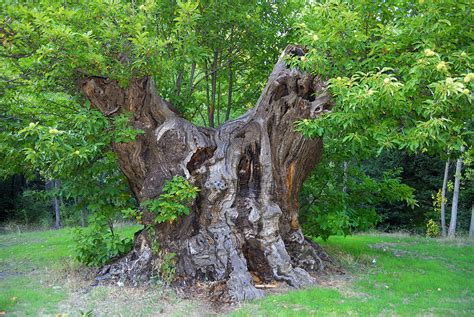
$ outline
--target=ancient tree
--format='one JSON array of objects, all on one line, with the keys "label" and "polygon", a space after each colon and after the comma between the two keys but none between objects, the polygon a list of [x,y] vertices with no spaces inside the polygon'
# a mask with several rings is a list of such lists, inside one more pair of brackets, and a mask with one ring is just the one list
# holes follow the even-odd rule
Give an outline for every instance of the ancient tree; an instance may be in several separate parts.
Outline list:
[{"label": "ancient tree", "polygon": [[[196,126],[176,113],[170,104],[158,95],[150,77],[133,80],[126,88],[121,88],[116,81],[97,77],[86,78],[81,87],[91,104],[107,116],[114,116],[125,111],[134,113],[130,123],[145,132],[133,142],[112,144],[121,168],[128,179],[131,190],[139,202],[158,197],[164,183],[175,175],[183,176],[200,189],[199,196],[193,204],[190,214],[176,222],[156,224],[152,234],[145,229],[136,235],[133,249],[128,255],[103,269],[102,274],[112,278],[122,278],[133,285],[145,281],[167,252],[177,254],[175,283],[185,286],[195,285],[195,281],[206,281],[214,295],[226,296],[233,300],[253,299],[263,295],[263,291],[255,287],[255,283],[285,282],[296,288],[315,283],[314,273],[323,269],[328,258],[318,246],[303,236],[298,220],[298,194],[303,181],[322,157],[322,139],[309,139],[294,131],[294,122],[307,118],[315,118],[329,109],[330,99],[323,81],[319,78],[299,70],[289,68],[285,63],[285,55],[302,55],[301,49],[290,45],[284,52],[272,71],[267,84],[255,107],[246,114],[215,129]],[[159,245],[159,253],[152,252],[152,239]]]}]

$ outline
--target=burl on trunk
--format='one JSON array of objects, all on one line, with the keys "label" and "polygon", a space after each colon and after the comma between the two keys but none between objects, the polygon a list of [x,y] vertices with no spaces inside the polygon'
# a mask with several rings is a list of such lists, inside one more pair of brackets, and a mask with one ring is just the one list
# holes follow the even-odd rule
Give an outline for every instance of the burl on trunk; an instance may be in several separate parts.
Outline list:
[{"label": "burl on trunk", "polygon": [[[212,286],[215,294],[239,301],[263,296],[263,291],[255,287],[255,283],[285,282],[294,288],[312,284],[316,281],[310,273],[323,270],[327,256],[316,244],[304,238],[298,220],[298,193],[303,181],[319,161],[322,154],[322,139],[306,139],[294,130],[295,121],[318,116],[329,109],[330,99],[323,81],[317,77],[286,66],[284,59],[285,55],[301,55],[302,50],[294,46],[288,46],[275,66],[264,90],[255,107],[240,118],[227,122],[217,129],[198,127],[178,115],[169,104],[157,94],[153,82],[149,77],[133,80],[127,88],[120,88],[116,81],[94,77],[87,78],[81,87],[92,105],[110,117],[125,111],[133,112],[132,125],[146,132],[133,142],[112,144],[121,168],[128,179],[131,190],[139,202],[159,197],[163,184],[175,175],[180,175],[201,189],[189,215],[173,223],[156,224],[153,235],[144,230],[135,235],[134,249],[126,256],[103,269],[101,274],[136,285],[149,279],[168,252],[176,253],[176,283],[188,287],[200,281]],[[151,238],[159,245],[159,253],[153,252]]]}]

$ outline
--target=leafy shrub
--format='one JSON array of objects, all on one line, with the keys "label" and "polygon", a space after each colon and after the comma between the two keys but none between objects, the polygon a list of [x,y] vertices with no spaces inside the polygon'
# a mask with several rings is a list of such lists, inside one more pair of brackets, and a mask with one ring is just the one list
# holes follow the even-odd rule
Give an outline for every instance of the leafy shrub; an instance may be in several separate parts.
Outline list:
[{"label": "leafy shrub", "polygon": [[171,180],[165,183],[162,193],[158,198],[145,201],[142,204],[147,210],[156,214],[155,219],[155,223],[170,222],[174,222],[178,217],[190,214],[189,213],[189,206],[197,196],[199,189],[191,184],[182,176],[174,176]]},{"label": "leafy shrub", "polygon": [[171,252],[164,254],[160,269],[160,275],[164,282],[168,283],[168,284],[172,282],[172,281],[175,277],[176,273],[176,254],[172,252]]},{"label": "leafy shrub", "polygon": [[[367,230],[375,225],[380,219],[378,212],[385,202],[405,202],[409,207],[417,204],[413,194],[413,189],[401,183],[399,176],[400,171],[387,171],[378,177],[369,176],[363,169],[354,162],[349,168],[345,177],[343,169],[336,169],[336,164],[331,160],[335,158],[331,156],[328,158],[323,158],[322,162],[304,183],[300,195],[301,208],[300,219],[304,233],[310,236],[326,239],[333,235],[347,235],[353,232]],[[346,183],[346,192],[342,189]]]},{"label": "leafy shrub", "polygon": [[87,229],[77,228],[74,230],[75,250],[77,260],[87,265],[94,266],[100,266],[121,255],[126,253],[131,250],[132,244],[132,240],[129,238],[122,238],[116,233],[114,233],[105,216],[101,215],[93,215],[90,220],[91,224]]},{"label": "leafy shrub", "polygon": [[440,234],[440,230],[438,224],[432,219],[431,219],[427,222],[426,227],[427,227],[426,234],[427,237],[438,237]]},{"label": "leafy shrub", "polygon": [[[114,213],[112,209],[103,204],[99,204],[94,209],[94,215],[89,218],[90,227],[82,229],[76,229],[74,237],[75,243],[76,258],[82,263],[93,266],[100,266],[121,255],[128,252],[132,246],[132,240],[123,238],[114,233],[110,225],[111,220]],[[199,189],[193,186],[184,178],[180,176],[176,176],[164,185],[162,194],[156,199],[148,200],[142,203],[147,210],[156,214],[155,222],[159,223],[168,221],[173,222],[180,216],[189,214],[189,205],[197,196]],[[122,214],[126,217],[137,221],[141,221],[142,212],[133,208],[122,209]],[[171,266],[168,265],[164,270],[166,278],[170,277],[172,272]],[[148,225],[147,229],[150,233],[154,230],[152,225]],[[158,253],[159,249],[156,244],[153,248],[154,253]],[[172,262],[172,258],[164,262]],[[152,242],[156,240],[150,238]]]}]

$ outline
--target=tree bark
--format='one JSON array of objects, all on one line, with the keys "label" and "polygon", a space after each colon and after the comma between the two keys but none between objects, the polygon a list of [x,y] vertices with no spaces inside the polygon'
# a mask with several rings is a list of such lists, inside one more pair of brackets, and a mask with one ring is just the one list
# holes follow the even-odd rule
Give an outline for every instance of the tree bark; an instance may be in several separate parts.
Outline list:
[{"label": "tree bark", "polygon": [[[53,206],[55,214],[55,227],[56,229],[60,229],[61,228],[60,211],[60,200],[56,195],[53,199]],[[57,180],[53,180],[53,188],[59,188],[60,184],[61,183]]]},{"label": "tree bark", "polygon": [[87,225],[85,210],[83,207],[80,211],[81,219],[81,227],[86,227]]},{"label": "tree bark", "polygon": [[177,76],[176,83],[176,95],[179,96],[180,96],[181,92],[181,88],[183,80],[184,73],[184,69],[180,69]]},{"label": "tree bark", "polygon": [[445,216],[446,198],[446,193],[448,180],[449,170],[450,161],[448,157],[448,159],[446,162],[444,173],[442,189],[441,211],[441,218],[442,236],[446,238],[446,220]]},{"label": "tree bark", "polygon": [[228,121],[230,117],[230,114],[232,105],[232,101],[233,83],[233,75],[232,64],[232,60],[230,60],[229,63],[229,68],[228,87],[227,102],[227,106],[225,118],[225,121]]},{"label": "tree bark", "polygon": [[[55,222],[55,226],[54,224],[55,229],[57,229],[61,228],[60,211],[60,199],[56,196],[54,196],[52,200],[53,214],[54,212]],[[60,187],[60,183],[58,180],[52,180],[45,183],[45,189],[48,189],[53,190]]]},{"label": "tree bark", "polygon": [[[255,282],[262,283],[283,282],[294,287],[300,287],[316,283],[312,274],[322,270],[332,262],[320,247],[303,236],[298,220],[298,193],[303,181],[321,159],[322,139],[308,139],[294,131],[294,121],[306,118],[315,118],[330,108],[330,97],[321,78],[287,67],[283,58],[285,54],[295,54],[301,49],[289,45],[277,63],[255,108],[236,120],[226,122],[218,129],[198,127],[171,111],[170,104],[158,95],[151,78],[136,79],[125,89],[120,88],[116,81],[95,77],[85,79],[81,88],[91,103],[106,115],[114,116],[123,111],[133,111],[132,125],[145,131],[134,142],[113,144],[121,169],[128,179],[131,190],[139,202],[158,197],[164,183],[175,175],[181,175],[201,189],[189,215],[173,223],[154,224],[146,211],[142,221],[146,224],[155,226],[153,232],[144,230],[136,234],[133,250],[128,255],[103,269],[101,274],[116,279],[122,279],[134,285],[147,280],[160,266],[166,253],[176,253],[176,285],[188,286],[206,284],[211,295],[238,301],[261,297],[265,292],[255,287]],[[161,247],[158,253],[152,251],[152,241]]]},{"label": "tree bark", "polygon": [[220,105],[221,101],[221,83],[219,80],[217,91],[217,102],[216,106],[217,110],[217,126],[220,126],[221,124],[221,109]]},{"label": "tree bark", "polygon": [[348,163],[349,162],[345,161],[343,163],[343,193],[347,193],[348,174]]},{"label": "tree bark", "polygon": [[217,72],[217,66],[219,54],[217,49],[214,50],[211,72],[211,101],[210,112],[208,113],[209,119],[209,126],[214,129],[215,125],[214,121],[215,116],[216,102],[216,94]]},{"label": "tree bark", "polygon": [[458,203],[460,187],[460,183],[462,167],[462,154],[464,151],[464,146],[461,147],[461,152],[460,157],[456,160],[455,180],[453,194],[453,199],[452,204],[450,224],[448,232],[448,238],[454,238],[455,236],[457,223],[457,219]]},{"label": "tree bark", "polygon": [[191,96],[193,92],[194,86],[194,78],[196,66],[196,62],[192,62],[191,67],[190,75],[189,80],[189,88],[188,95]]}]

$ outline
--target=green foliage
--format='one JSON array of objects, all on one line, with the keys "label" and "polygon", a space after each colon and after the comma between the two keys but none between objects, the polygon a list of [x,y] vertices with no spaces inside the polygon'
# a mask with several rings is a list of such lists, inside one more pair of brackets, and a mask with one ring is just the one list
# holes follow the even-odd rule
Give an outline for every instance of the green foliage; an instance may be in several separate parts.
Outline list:
[{"label": "green foliage", "polygon": [[377,213],[385,202],[403,202],[412,207],[417,204],[412,188],[402,183],[399,176],[400,171],[388,171],[378,176],[368,176],[360,164],[353,160],[349,163],[349,167],[345,174],[342,167],[342,162],[337,163],[331,160],[330,154],[315,170],[305,182],[301,192],[301,220],[304,232],[309,235],[326,239],[332,235],[346,235],[356,231],[364,231],[374,226],[382,218]]},{"label": "green foliage", "polygon": [[[42,0],[34,3],[11,1],[2,2],[2,42],[0,59],[5,69],[5,81],[0,82],[0,87],[9,90],[8,94],[35,104],[37,98],[51,99],[62,90],[77,98],[75,79],[84,76],[100,76],[118,80],[124,87],[131,79],[152,75],[162,96],[171,100],[176,107],[192,120],[201,121],[198,114],[208,106],[208,69],[213,62],[213,55],[217,55],[217,80],[223,92],[231,86],[235,102],[231,113],[240,113],[255,102],[276,56],[291,41],[293,34],[291,25],[295,19],[295,9],[301,1],[288,1],[266,2],[241,0],[233,1],[124,1],[49,1]],[[218,123],[227,116],[222,108],[227,106],[225,98],[217,98],[217,105],[213,106]],[[62,100],[54,106],[55,113],[71,106],[71,102]],[[18,100],[10,99],[8,107],[18,104]],[[30,115],[42,112],[33,110]],[[255,45],[257,41],[265,50]],[[229,73],[233,83],[229,85]]]},{"label": "green foliage", "polygon": [[[218,88],[214,93],[216,101],[214,108],[218,124],[231,117],[243,113],[253,105],[264,84],[275,59],[294,34],[291,30],[296,2],[222,1],[124,1],[50,1],[22,2],[7,0],[0,3],[1,16],[0,21],[0,62],[2,69],[0,80],[0,178],[18,173],[33,177],[39,173],[44,180],[60,180],[62,185],[58,194],[63,197],[68,212],[84,210],[113,219],[120,210],[131,210],[136,220],[140,220],[125,179],[118,167],[111,143],[116,142],[129,142],[142,132],[128,125],[131,114],[123,113],[111,119],[105,117],[92,107],[80,92],[80,80],[85,77],[98,76],[118,81],[124,87],[133,79],[148,76],[152,76],[160,95],[170,101],[188,119],[203,125],[209,124],[204,114],[209,103],[210,77],[209,70],[213,57],[217,56],[215,75]],[[186,209],[171,199],[163,202],[163,212],[157,221],[170,221],[180,214],[186,214]],[[259,43],[265,50],[254,44]]]},{"label": "green foliage", "polygon": [[143,134],[144,132],[143,130],[137,129],[133,127],[129,124],[131,116],[134,114],[130,113],[125,113],[127,114],[122,114],[115,116],[113,120],[114,124],[113,123],[115,133],[113,138],[115,142],[119,142],[124,143],[134,141],[139,134]]},{"label": "green foliage", "polygon": [[370,2],[329,0],[308,5],[298,26],[302,41],[309,51],[306,57],[311,70],[317,74],[329,79],[329,88],[334,97],[335,105],[331,114],[323,116],[324,119],[297,125],[301,130],[312,136],[318,131],[324,131],[329,137],[352,153],[367,154],[395,148],[434,153],[445,153],[448,149],[459,150],[462,144],[470,144],[472,136],[471,93],[473,87],[471,37],[470,27],[465,21],[470,5],[464,1],[449,1],[417,3],[395,0],[382,2],[375,4]]},{"label": "green foliage", "polygon": [[138,223],[140,223],[142,219],[143,213],[139,210],[135,208],[126,208],[121,211],[125,219],[127,219],[135,221]]},{"label": "green foliage", "polygon": [[[442,193],[442,189],[439,189],[437,193],[432,195],[433,203],[433,208],[435,212],[437,214],[441,212],[441,208],[443,201]],[[444,197],[444,203],[447,204],[449,200],[448,197]],[[447,191],[446,196],[448,193]]]},{"label": "green foliage", "polygon": [[[87,209],[92,215],[89,228],[77,230],[75,238],[77,257],[81,262],[90,265],[101,265],[113,258],[122,254],[130,249],[131,242],[121,238],[111,231],[108,224],[118,215],[120,210],[134,205],[123,175],[117,168],[115,155],[110,148],[111,141],[120,142],[127,142],[135,138],[139,131],[128,126],[129,115],[118,116],[113,124],[109,123],[99,112],[88,109],[87,106],[78,110],[74,117],[75,121],[67,124],[65,130],[35,122],[31,122],[25,127],[17,132],[10,133],[10,137],[16,140],[22,146],[21,150],[24,154],[24,170],[30,173],[39,170],[40,175],[46,179],[61,179],[61,188],[44,193],[48,197],[61,196],[66,203],[61,206],[63,218],[66,223],[77,224],[81,210]],[[10,153],[14,153],[14,149],[9,149]]]},{"label": "green foliage", "polygon": [[17,222],[25,225],[34,224],[40,224],[47,228],[52,222],[51,205],[51,200],[47,200],[47,198],[42,192],[30,190],[25,190],[17,199],[16,209],[14,218]]},{"label": "green foliage", "polygon": [[298,133],[299,132],[306,134],[304,135],[310,138],[323,137],[324,133],[324,128],[320,125],[314,122],[312,122],[308,119],[306,119],[299,121],[295,122],[295,129]]},{"label": "green foliage", "polygon": [[90,310],[86,312],[80,311],[79,314],[80,317],[93,317],[94,315],[94,314],[93,310]]},{"label": "green foliage", "polygon": [[[331,170],[310,186],[316,194],[319,188],[324,199],[316,199],[315,206],[302,212],[317,215],[318,221],[304,215],[307,230],[318,229],[310,232],[327,237],[331,233],[347,233],[361,223],[364,229],[366,223],[360,220],[360,212],[353,213],[354,205],[379,214],[389,206],[405,218],[404,222],[424,226],[426,221],[424,214],[428,207],[424,196],[430,197],[432,192],[423,190],[421,194],[423,207],[416,207],[413,190],[402,184],[397,174],[382,176],[387,170],[379,170],[377,176],[369,175],[371,162],[384,154],[399,151],[414,154],[427,153],[437,160],[448,152],[452,155],[458,154],[462,144],[470,149],[472,141],[472,38],[466,15],[470,15],[470,5],[465,1],[414,2],[398,0],[380,2],[327,0],[307,3],[296,26],[307,51],[305,58],[293,59],[289,63],[327,79],[334,103],[330,113],[325,113],[316,120],[304,120],[295,123],[295,129],[310,137],[323,137],[325,146],[325,159],[316,171]],[[342,165],[345,161],[351,166],[346,186],[347,193],[343,193]],[[418,211],[414,214],[406,211],[405,206],[397,206],[393,201],[403,201]],[[385,211],[379,220],[385,221],[387,216]],[[415,184],[421,189],[425,184]],[[378,184],[375,190],[372,181]],[[385,166],[372,164],[381,168]]]},{"label": "green foliage", "polygon": [[179,217],[189,214],[189,206],[198,195],[199,189],[188,182],[184,177],[178,176],[174,176],[171,180],[167,181],[163,187],[162,192],[157,199],[152,199],[142,202],[142,206],[146,208],[147,210],[156,214],[155,219],[155,223],[170,222],[174,222]]},{"label": "green foliage", "polygon": [[128,238],[123,238],[113,231],[109,220],[104,216],[96,214],[90,218],[91,225],[87,228],[75,228],[73,237],[75,242],[74,248],[77,260],[87,265],[94,266],[100,266],[119,256],[128,252],[132,246],[132,239]]},{"label": "green foliage", "polygon": [[[468,20],[471,15],[471,4],[466,1],[413,1],[393,0],[380,2],[327,0],[323,1],[173,1],[124,1],[16,1],[8,0],[0,3],[2,14],[0,21],[0,61],[2,68],[0,79],[0,177],[23,173],[31,178],[39,173],[44,180],[59,179],[62,185],[58,193],[63,197],[68,211],[88,209],[90,213],[113,219],[120,210],[137,221],[141,219],[111,147],[112,142],[129,142],[143,132],[128,125],[131,114],[121,114],[112,119],[107,118],[91,107],[79,90],[78,80],[90,76],[106,77],[126,86],[131,79],[152,76],[160,95],[171,101],[184,117],[202,125],[209,125],[212,115],[216,118],[216,126],[253,106],[279,53],[288,43],[301,42],[309,52],[305,57],[289,59],[288,64],[317,74],[327,81],[335,103],[331,115],[325,114],[317,120],[304,120],[295,123],[295,128],[309,137],[324,137],[327,160],[323,161],[323,174],[329,181],[310,180],[301,200],[310,201],[320,192],[332,203],[306,209],[302,217],[314,223],[305,227],[319,227],[309,215],[317,215],[325,236],[332,232],[345,233],[370,226],[383,208],[380,198],[414,204],[409,192],[393,174],[393,182],[383,178],[383,170],[375,177],[366,173],[367,161],[390,150],[429,154],[435,157],[458,156],[461,145],[466,145],[465,162],[472,162],[472,94],[474,79],[472,67],[472,34]],[[171,221],[188,212],[181,202],[166,197],[144,203],[157,213],[157,222]],[[347,161],[350,169],[344,193],[341,167]],[[391,204],[405,218],[412,218],[403,206]],[[392,186],[390,191],[382,189],[383,185]]]},{"label": "green foliage", "polygon": [[[442,193],[442,189],[441,188],[435,193],[437,194],[432,194],[432,207],[433,207],[431,212],[427,212],[427,216],[429,217],[427,225],[429,227],[430,220],[431,221],[435,221],[436,223],[440,223],[441,215],[441,208],[443,201]],[[445,213],[448,214],[450,213],[446,212],[448,209],[448,204],[451,200],[447,197],[444,197],[445,209]],[[447,189],[446,196],[448,196],[451,191]]]},{"label": "green foliage", "polygon": [[429,237],[433,237],[431,238],[438,237],[440,234],[440,229],[438,225],[433,219],[429,219],[429,220],[426,225],[426,236]]},{"label": "green foliage", "polygon": [[170,253],[167,253],[163,256],[160,268],[160,275],[164,282],[168,284],[169,284],[174,280],[176,273],[176,260],[177,262],[176,254],[172,252],[168,252]]},{"label": "green foliage", "polygon": [[[430,218],[440,224],[440,214],[441,190],[445,165],[445,159],[431,156],[425,153],[412,154],[406,151],[393,150],[386,151],[379,156],[363,163],[363,168],[368,175],[378,178],[383,171],[397,168],[401,170],[400,179],[402,183],[414,189],[413,194],[418,203],[412,208],[408,208],[403,204],[396,202],[382,202],[377,209],[377,213],[382,218],[377,227],[382,230],[395,231],[403,230],[423,235],[426,231],[426,223]],[[460,195],[458,217],[458,231],[467,231],[469,225],[473,192],[472,180],[463,177]],[[451,207],[452,186],[448,186],[446,211],[447,223],[449,223]],[[455,165],[451,164],[448,174],[452,177],[454,173]]]}]

